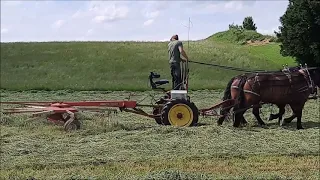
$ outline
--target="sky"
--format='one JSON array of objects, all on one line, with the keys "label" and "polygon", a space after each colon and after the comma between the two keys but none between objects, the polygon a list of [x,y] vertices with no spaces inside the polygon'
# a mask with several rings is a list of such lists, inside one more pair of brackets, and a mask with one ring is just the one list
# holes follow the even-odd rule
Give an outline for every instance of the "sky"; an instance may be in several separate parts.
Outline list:
[{"label": "sky", "polygon": [[272,34],[281,25],[279,19],[284,13],[288,4],[288,0],[275,0],[263,1],[259,0],[243,1],[239,0],[233,1],[228,0],[194,1],[190,0],[182,1],[165,1],[161,0],[155,1],[144,0],[121,1],[76,1],[72,0],[66,1],[61,0],[51,1],[31,1],[1,0],[1,42],[5,42],[58,41],[168,41],[173,34],[178,34],[181,40],[188,40],[188,19],[192,21],[189,34],[189,40],[196,40],[203,39],[217,32],[223,31],[228,29],[228,25],[233,23],[241,25],[243,20],[246,16],[252,16],[257,27],[257,31],[263,34]]}]

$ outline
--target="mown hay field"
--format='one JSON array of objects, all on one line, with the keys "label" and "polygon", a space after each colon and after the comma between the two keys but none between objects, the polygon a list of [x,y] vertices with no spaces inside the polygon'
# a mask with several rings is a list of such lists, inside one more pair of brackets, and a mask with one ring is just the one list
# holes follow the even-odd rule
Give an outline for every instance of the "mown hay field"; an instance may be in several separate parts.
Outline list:
[{"label": "mown hay field", "polygon": [[[319,101],[309,100],[303,111],[303,121],[304,130],[296,130],[296,120],[284,127],[279,127],[276,121],[267,121],[268,116],[271,112],[275,113],[277,108],[269,106],[263,107],[261,116],[267,124],[266,128],[258,127],[250,111],[245,114],[250,125],[240,128],[233,128],[230,120],[220,127],[216,125],[216,118],[200,118],[199,126],[179,128],[175,127],[158,125],[154,120],[124,112],[108,117],[93,113],[80,113],[79,117],[82,124],[81,129],[73,132],[65,132],[62,126],[54,125],[46,121],[44,117],[32,118],[26,115],[1,115],[1,179],[26,179],[32,177],[36,179],[171,179],[289,179],[319,179],[319,136]],[[129,96],[130,92],[122,91],[117,92],[105,91],[30,91],[22,92],[1,90],[1,101],[43,101],[90,100],[105,99],[122,100]],[[207,107],[220,101],[223,91],[191,91],[190,96],[199,108]],[[140,100],[152,92],[134,92],[131,99]],[[150,103],[150,97],[140,103]],[[288,110],[285,116],[291,115]]]}]

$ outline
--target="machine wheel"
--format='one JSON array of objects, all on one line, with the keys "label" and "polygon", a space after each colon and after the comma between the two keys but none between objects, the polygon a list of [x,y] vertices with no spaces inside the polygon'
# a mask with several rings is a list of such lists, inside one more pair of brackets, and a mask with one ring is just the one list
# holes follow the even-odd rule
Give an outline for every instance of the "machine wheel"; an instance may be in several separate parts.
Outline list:
[{"label": "machine wheel", "polygon": [[179,99],[175,99],[166,103],[162,110],[161,116],[163,125],[170,125],[182,127],[187,126],[193,126],[197,124],[198,123],[199,113],[197,107],[192,103],[186,100]]},{"label": "machine wheel", "polygon": [[[153,108],[153,115],[157,115],[160,114],[161,111],[160,108]],[[163,123],[162,122],[161,115],[160,117],[156,117],[154,118],[157,123],[158,124],[162,125]]]},{"label": "machine wheel", "polygon": [[80,129],[80,125],[81,125],[80,121],[75,117],[70,117],[70,116],[65,119],[69,119],[65,122],[64,127],[65,131],[69,131],[73,130]]}]

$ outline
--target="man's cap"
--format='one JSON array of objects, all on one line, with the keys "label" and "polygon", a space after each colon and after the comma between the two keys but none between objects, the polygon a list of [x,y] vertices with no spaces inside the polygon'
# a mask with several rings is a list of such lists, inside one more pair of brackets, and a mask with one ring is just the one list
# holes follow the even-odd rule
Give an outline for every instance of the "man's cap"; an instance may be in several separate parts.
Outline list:
[{"label": "man's cap", "polygon": [[179,38],[177,34],[176,34],[172,36],[170,40],[177,39],[175,40],[179,40]]}]

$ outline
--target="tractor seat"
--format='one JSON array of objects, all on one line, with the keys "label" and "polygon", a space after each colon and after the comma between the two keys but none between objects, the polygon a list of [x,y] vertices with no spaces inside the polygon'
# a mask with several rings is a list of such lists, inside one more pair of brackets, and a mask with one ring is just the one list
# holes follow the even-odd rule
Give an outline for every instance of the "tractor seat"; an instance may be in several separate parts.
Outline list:
[{"label": "tractor seat", "polygon": [[162,80],[155,81],[155,84],[159,85],[163,85],[169,83],[169,81],[165,79],[160,79]]}]

